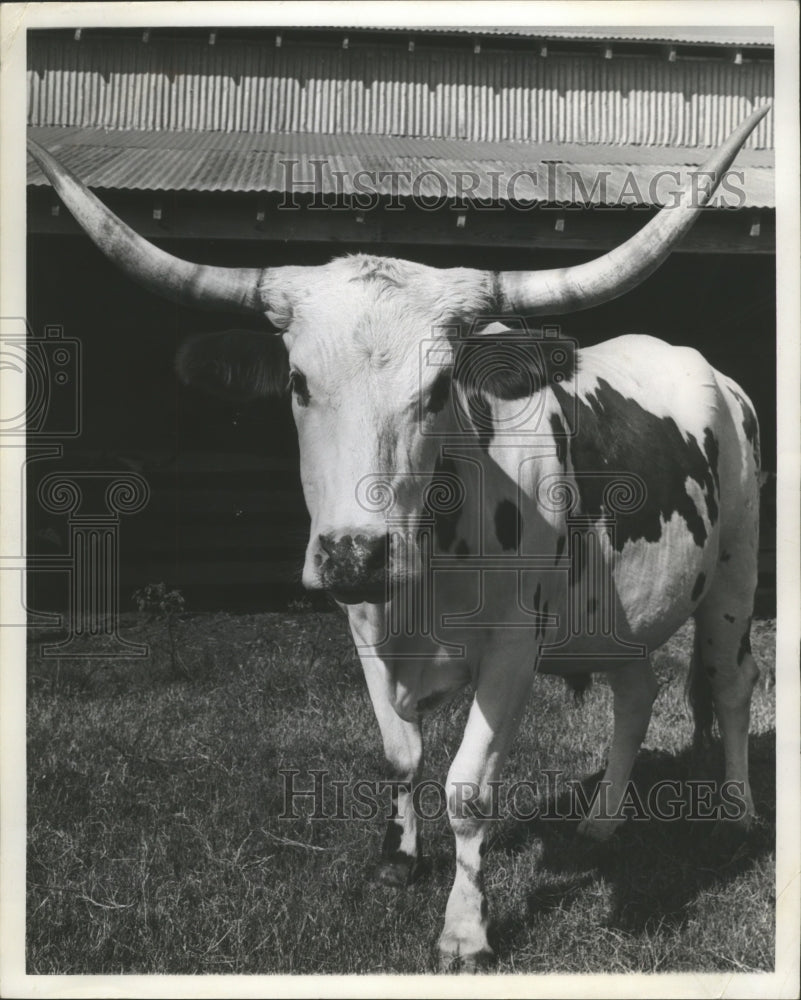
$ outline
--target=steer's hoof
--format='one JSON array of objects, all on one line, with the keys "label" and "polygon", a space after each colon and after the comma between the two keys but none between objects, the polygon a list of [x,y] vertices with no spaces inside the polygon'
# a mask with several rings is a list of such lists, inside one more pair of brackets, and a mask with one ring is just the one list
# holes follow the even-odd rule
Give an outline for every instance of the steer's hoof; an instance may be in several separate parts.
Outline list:
[{"label": "steer's hoof", "polygon": [[759,822],[753,814],[747,814],[737,819],[717,819],[712,826],[710,840],[716,852],[721,856],[729,859],[746,849],[757,838],[760,828]]},{"label": "steer's hoof", "polygon": [[460,973],[475,973],[485,970],[495,963],[495,953],[489,945],[482,929],[476,927],[473,931],[462,936],[445,932],[440,938],[438,945],[438,968],[439,972]]},{"label": "steer's hoof", "polygon": [[420,866],[417,858],[405,857],[399,858],[385,858],[380,860],[373,870],[371,880],[374,883],[398,889],[407,887],[416,879]]},{"label": "steer's hoof", "polygon": [[450,973],[473,974],[483,972],[495,965],[496,957],[492,949],[486,948],[467,953],[461,953],[457,951],[446,951],[441,948],[439,952],[438,963],[438,971],[442,973]]}]

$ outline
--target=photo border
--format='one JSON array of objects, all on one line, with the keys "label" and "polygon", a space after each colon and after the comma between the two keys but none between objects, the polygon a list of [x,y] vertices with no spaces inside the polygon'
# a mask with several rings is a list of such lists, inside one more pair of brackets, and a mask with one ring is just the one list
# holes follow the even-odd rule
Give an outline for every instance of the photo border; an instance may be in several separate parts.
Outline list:
[{"label": "photo border", "polygon": [[[777,450],[777,518],[776,749],[777,755],[776,972],[752,974],[693,974],[417,976],[141,976],[137,975],[29,976],[25,973],[25,859],[26,837],[25,764],[25,628],[9,626],[0,631],[0,995],[23,997],[126,997],[387,996],[529,996],[533,992],[554,997],[674,997],[679,996],[798,997],[801,906],[799,715],[801,692],[799,685],[799,483],[801,479],[801,408],[799,404],[801,306],[799,300],[799,208],[798,7],[792,0],[742,1],[722,5],[710,0],[630,2],[462,2],[456,3],[148,3],[70,3],[4,4],[0,9],[0,254],[0,317],[26,316],[25,231],[26,31],[35,27],[255,26],[260,22],[290,26],[488,25],[534,23],[538,25],[773,26],[775,31],[776,241],[778,445]],[[25,529],[19,488],[25,447],[4,444],[0,451],[1,552],[20,551]],[[18,573],[0,573],[0,604],[5,616],[20,611]],[[10,399],[19,386],[5,384]]]}]

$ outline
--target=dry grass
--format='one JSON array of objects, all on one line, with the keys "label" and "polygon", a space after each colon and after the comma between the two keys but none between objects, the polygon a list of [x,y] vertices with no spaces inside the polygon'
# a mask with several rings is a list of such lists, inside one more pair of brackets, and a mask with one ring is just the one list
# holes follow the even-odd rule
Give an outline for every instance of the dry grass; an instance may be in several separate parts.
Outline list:
[{"label": "dry grass", "polygon": [[[33,637],[28,700],[28,971],[32,973],[416,973],[430,970],[453,871],[453,843],[446,819],[425,823],[427,877],[399,895],[364,880],[383,833],[381,821],[312,819],[307,808],[297,820],[282,820],[282,768],[326,768],[338,779],[378,778],[383,774],[379,736],[344,621],[337,614],[183,615],[174,628],[181,669],[176,669],[163,623],[127,623],[126,638],[151,642],[152,655],[143,661],[49,660],[38,657]],[[774,767],[773,690],[761,684],[755,694],[751,743],[752,779],[761,822],[746,842],[733,844],[714,837],[708,823],[627,823],[609,848],[590,854],[577,849],[572,822],[501,820],[486,864],[500,972],[734,971],[767,970],[773,966]],[[582,706],[575,706],[560,681],[540,678],[506,771],[510,781],[553,766],[590,783],[602,766],[610,731],[610,696],[605,683],[595,683]],[[662,688],[634,777],[643,793],[659,778],[684,779],[689,772],[691,727],[682,694],[691,634],[686,629],[658,654],[656,667]],[[427,775],[443,778],[459,740],[468,704],[462,698],[427,723]],[[773,623],[756,622],[753,653],[766,673],[773,669]],[[705,764],[715,772],[715,753]]]}]

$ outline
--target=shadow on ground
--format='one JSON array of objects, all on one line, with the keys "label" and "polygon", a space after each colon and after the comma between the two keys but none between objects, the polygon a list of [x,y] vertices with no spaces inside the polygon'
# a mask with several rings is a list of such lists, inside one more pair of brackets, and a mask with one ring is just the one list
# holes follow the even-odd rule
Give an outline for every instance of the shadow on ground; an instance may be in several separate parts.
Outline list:
[{"label": "shadow on ground", "polygon": [[[750,767],[752,787],[758,818],[747,835],[733,832],[728,824],[717,824],[712,820],[628,821],[606,845],[590,845],[577,835],[578,820],[568,819],[553,820],[538,818],[508,826],[493,844],[491,853],[514,854],[531,849],[539,841],[542,852],[537,868],[559,878],[559,883],[533,889],[526,898],[524,921],[528,925],[540,914],[567,907],[591,883],[601,881],[612,887],[612,905],[606,925],[633,934],[646,933],[658,927],[679,926],[687,920],[688,906],[703,892],[723,887],[755,866],[759,860],[770,855],[775,845],[775,732],[767,732],[750,738]],[[642,751],[634,768],[633,781],[643,803],[654,784],[661,781],[686,782],[688,778],[722,777],[712,758],[721,756],[719,743],[698,762],[689,749],[678,756]],[[501,958],[511,955],[529,929],[521,926],[519,913],[497,923],[494,929],[494,943]],[[550,803],[552,812],[566,814],[569,810],[566,793]],[[590,796],[603,775],[600,771],[581,783]]]}]

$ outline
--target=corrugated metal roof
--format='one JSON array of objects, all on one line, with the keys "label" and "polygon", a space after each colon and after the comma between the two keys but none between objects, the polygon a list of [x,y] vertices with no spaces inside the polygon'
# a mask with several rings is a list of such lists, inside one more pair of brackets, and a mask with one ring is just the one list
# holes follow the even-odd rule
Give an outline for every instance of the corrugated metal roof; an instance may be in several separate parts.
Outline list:
[{"label": "corrugated metal roof", "polygon": [[[216,45],[231,39],[247,37],[251,41],[272,43],[277,33],[285,40],[298,41],[327,34],[339,39],[345,34],[353,36],[383,34],[403,36],[425,35],[458,36],[463,43],[464,36],[507,38],[526,38],[574,41],[605,41],[650,44],[672,43],[695,46],[740,46],[770,48],[774,43],[774,28],[770,25],[573,25],[504,25],[492,24],[436,25],[407,23],[401,24],[368,24],[266,25],[254,26],[213,24],[177,27],[151,25],[147,30],[149,42],[165,37],[178,42],[202,36],[206,42],[210,33],[214,32]],[[81,42],[101,35],[107,42],[112,34],[116,37],[127,35],[141,37],[142,27],[110,27],[100,26],[83,28]],[[35,36],[56,38],[62,35],[73,40],[74,28],[36,28]]]},{"label": "corrugated metal roof", "polygon": [[527,37],[547,40],[612,41],[635,43],[670,43],[696,45],[773,47],[774,33],[772,26],[697,26],[693,27],[661,26],[514,26],[510,25],[498,26],[477,25],[473,26],[420,26],[388,27],[363,25],[344,28],[330,28],[336,31],[395,31],[407,34],[426,33],[505,37]]},{"label": "corrugated metal roof", "polygon": [[[295,183],[298,194],[313,188],[325,194],[378,194],[428,198],[465,196],[504,201],[608,205],[661,203],[677,187],[675,176],[659,176],[664,171],[678,171],[682,180],[705,160],[705,151],[694,149],[665,149],[549,144],[487,143],[361,135],[214,133],[179,131],[140,131],[42,127],[28,131],[92,187],[127,190],[219,192],[286,192]],[[738,173],[727,190],[719,191],[712,204],[731,207],[774,207],[772,153],[745,150],[733,167]],[[28,184],[41,185],[48,182],[29,157]]]},{"label": "corrugated metal roof", "polygon": [[[662,52],[649,58],[621,53],[607,60],[599,49],[541,54],[535,45],[513,50],[484,48],[477,57],[470,46],[417,46],[414,52],[396,44],[328,45],[274,45],[247,39],[189,40],[89,37],[76,44],[72,38],[32,37],[28,41],[28,122],[37,126],[273,133],[335,133],[454,139],[485,142],[578,143],[717,147],[754,108],[774,99],[773,61],[681,58],[672,63]],[[775,115],[769,114],[747,139],[746,148],[772,148]]]}]

